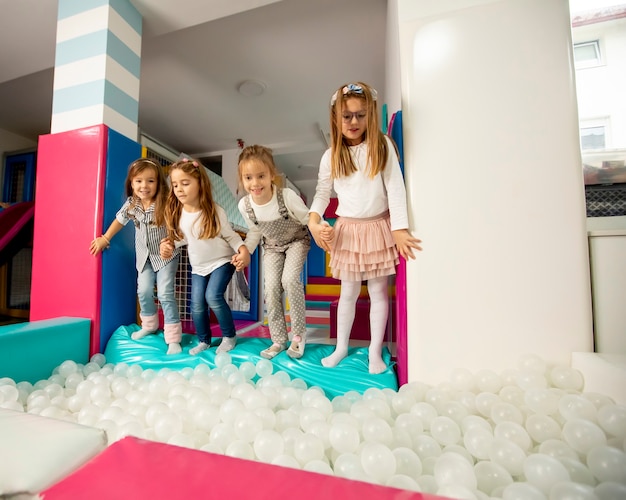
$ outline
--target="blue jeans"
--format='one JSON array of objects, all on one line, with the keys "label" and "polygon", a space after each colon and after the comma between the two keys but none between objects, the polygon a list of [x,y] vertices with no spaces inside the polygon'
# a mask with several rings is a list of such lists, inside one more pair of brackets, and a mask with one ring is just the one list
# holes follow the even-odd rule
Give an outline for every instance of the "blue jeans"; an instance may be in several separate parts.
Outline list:
[{"label": "blue jeans", "polygon": [[230,263],[226,263],[208,275],[202,276],[192,273],[191,300],[191,312],[193,321],[199,341],[207,343],[211,343],[211,333],[209,319],[209,308],[214,312],[221,330],[223,337],[234,337],[236,332],[231,309],[223,296],[236,268]]},{"label": "blue jeans", "polygon": [[157,289],[157,295],[163,311],[164,320],[164,324],[173,324],[181,322],[178,307],[175,296],[175,279],[179,261],[178,256],[165,266],[155,273],[148,259],[143,270],[138,274],[137,287],[137,292],[141,315],[152,316],[157,313],[157,307],[154,300],[154,287],[156,281]]}]

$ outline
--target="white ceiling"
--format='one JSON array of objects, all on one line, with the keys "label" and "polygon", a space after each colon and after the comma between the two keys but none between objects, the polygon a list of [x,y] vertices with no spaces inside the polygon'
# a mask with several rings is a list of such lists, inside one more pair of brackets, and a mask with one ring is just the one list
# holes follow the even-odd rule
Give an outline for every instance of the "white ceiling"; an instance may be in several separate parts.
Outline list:
[{"label": "white ceiling", "polygon": [[[359,80],[371,83],[383,96],[386,16],[386,0],[130,0],[144,17],[139,114],[139,125],[142,131],[177,150],[197,155],[237,148],[237,138],[243,139],[246,145],[257,143],[273,147],[279,168],[294,182],[315,179],[320,157],[326,147],[322,130],[328,132],[328,103],[330,95],[342,83]],[[0,0],[0,128],[33,139],[50,131],[57,8],[58,0]],[[267,88],[260,97],[246,97],[237,91],[239,84],[250,79],[262,81]]]}]

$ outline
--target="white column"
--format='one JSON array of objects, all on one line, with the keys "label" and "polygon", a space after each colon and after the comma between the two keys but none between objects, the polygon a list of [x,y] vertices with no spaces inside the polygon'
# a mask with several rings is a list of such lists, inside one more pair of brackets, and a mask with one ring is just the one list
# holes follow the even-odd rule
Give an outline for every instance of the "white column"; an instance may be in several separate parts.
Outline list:
[{"label": "white column", "polygon": [[407,266],[409,379],[436,382],[448,377],[453,368],[504,370],[515,366],[521,354],[534,353],[553,363],[569,363],[572,351],[592,351],[592,320],[584,193],[579,143],[568,0],[398,0],[406,181],[412,226],[423,241],[424,252]]}]

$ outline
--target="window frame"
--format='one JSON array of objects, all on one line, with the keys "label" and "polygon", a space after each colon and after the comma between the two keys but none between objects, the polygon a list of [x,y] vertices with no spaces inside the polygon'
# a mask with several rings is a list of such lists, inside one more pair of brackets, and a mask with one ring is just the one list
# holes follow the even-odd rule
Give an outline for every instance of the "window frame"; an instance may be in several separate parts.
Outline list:
[{"label": "window frame", "polygon": [[[601,46],[601,42],[600,38],[593,40],[589,40],[581,42],[577,42],[573,43],[573,48],[574,64],[576,69],[584,69],[598,67],[604,65],[603,51]],[[586,46],[591,46],[595,48],[596,58],[580,61],[576,61],[576,49],[584,47]]]}]

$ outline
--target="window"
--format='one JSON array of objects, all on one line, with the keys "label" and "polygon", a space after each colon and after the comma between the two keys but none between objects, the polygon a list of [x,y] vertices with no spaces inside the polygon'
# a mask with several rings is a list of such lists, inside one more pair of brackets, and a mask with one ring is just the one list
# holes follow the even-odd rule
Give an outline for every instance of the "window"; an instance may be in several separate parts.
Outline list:
[{"label": "window", "polygon": [[574,58],[576,69],[589,68],[598,66],[602,64],[599,40],[595,40],[593,41],[583,42],[574,44]]},{"label": "window", "polygon": [[591,127],[580,127],[581,149],[584,150],[590,150],[605,149],[606,145],[606,130],[604,126],[595,126]]}]

